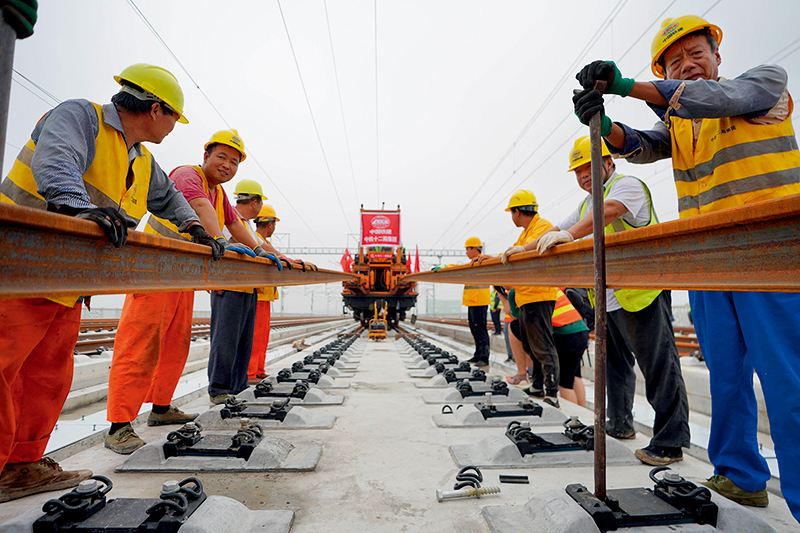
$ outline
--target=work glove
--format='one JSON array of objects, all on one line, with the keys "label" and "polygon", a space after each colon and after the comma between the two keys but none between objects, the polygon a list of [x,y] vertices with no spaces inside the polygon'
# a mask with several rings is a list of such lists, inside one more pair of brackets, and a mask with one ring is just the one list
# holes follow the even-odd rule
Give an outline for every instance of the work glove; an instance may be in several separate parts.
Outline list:
[{"label": "work glove", "polygon": [[573,242],[574,238],[571,233],[565,230],[561,230],[557,231],[554,231],[543,234],[539,239],[537,245],[537,250],[540,255],[545,253],[549,249],[557,244]]},{"label": "work glove", "polygon": [[304,273],[306,271],[311,271],[313,272],[318,271],[318,267],[312,263],[306,261],[300,260],[298,260],[302,265]]},{"label": "work glove", "polygon": [[121,247],[127,242],[128,227],[134,228],[137,224],[134,220],[129,219],[117,210],[111,207],[98,207],[84,210],[76,214],[75,217],[90,220],[98,224],[103,230],[111,243],[117,248]]},{"label": "work glove", "polygon": [[240,254],[247,255],[250,257],[256,257],[255,252],[248,247],[242,244],[229,242],[223,237],[217,237],[214,239],[226,249],[224,250],[229,250],[234,251]]},{"label": "work glove", "polygon": [[594,61],[582,69],[576,76],[576,78],[584,89],[590,89],[594,88],[595,82],[599,80],[606,81],[607,85],[605,91],[606,94],[614,94],[626,97],[631,91],[635,82],[633,78],[623,78],[616,64],[612,61]]},{"label": "work glove", "polygon": [[219,260],[224,256],[225,248],[221,243],[217,241],[209,234],[205,231],[204,227],[198,224],[195,224],[188,228],[187,232],[192,236],[192,242],[208,246],[211,248],[212,258],[215,262]]},{"label": "work glove", "polygon": [[576,115],[583,124],[588,126],[591,118],[598,112],[602,114],[601,125],[601,136],[608,136],[611,132],[613,124],[609,117],[606,116],[604,112],[603,97],[601,92],[595,89],[586,89],[573,96],[574,109]]},{"label": "work glove", "polygon": [[18,39],[23,39],[33,35],[33,28],[37,20],[37,0],[0,0],[0,9],[2,9],[3,20],[15,30]]},{"label": "work glove", "polygon": [[512,255],[525,252],[524,246],[515,245],[508,248],[500,257],[503,264],[509,264],[509,257]]},{"label": "work glove", "polygon": [[432,268],[431,271],[436,272],[442,268],[444,267],[441,265],[437,265]]},{"label": "work glove", "polygon": [[254,250],[256,256],[271,260],[276,264],[278,270],[281,271],[283,270],[283,264],[275,254],[265,251],[259,244]]}]

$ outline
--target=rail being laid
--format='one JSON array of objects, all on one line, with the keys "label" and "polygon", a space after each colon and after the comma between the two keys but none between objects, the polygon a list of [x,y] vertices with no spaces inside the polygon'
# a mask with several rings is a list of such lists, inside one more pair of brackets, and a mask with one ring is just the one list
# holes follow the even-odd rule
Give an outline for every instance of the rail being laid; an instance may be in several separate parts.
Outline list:
[{"label": "rail being laid", "polygon": [[[612,288],[649,288],[674,289],[800,292],[800,194],[606,236],[607,287]],[[435,272],[416,273],[407,277],[408,281],[461,284],[530,285],[549,286],[594,287],[592,240],[557,246],[556,251],[540,256],[536,251],[512,256],[508,266],[493,258],[476,267],[464,266],[444,268]]]},{"label": "rail being laid", "polygon": [[284,269],[281,273],[269,260],[245,258],[229,251],[221,261],[212,261],[208,247],[139,232],[130,232],[127,244],[119,249],[112,247],[96,223],[38,210],[7,204],[0,204],[0,298],[14,298],[154,292],[316,284],[354,280],[355,275],[325,270],[315,272]]}]

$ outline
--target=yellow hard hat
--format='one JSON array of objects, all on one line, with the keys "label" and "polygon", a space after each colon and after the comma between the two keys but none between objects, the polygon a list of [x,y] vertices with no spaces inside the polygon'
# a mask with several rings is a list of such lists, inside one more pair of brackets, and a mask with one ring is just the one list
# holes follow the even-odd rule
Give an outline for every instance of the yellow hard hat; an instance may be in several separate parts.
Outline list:
[{"label": "yellow hard hat", "polygon": [[[570,153],[568,171],[572,171],[585,164],[591,162],[590,140],[589,136],[585,136],[576,140],[572,150]],[[610,153],[605,142],[601,142],[601,153],[603,157],[610,156]]]},{"label": "yellow hard hat", "polygon": [[221,130],[213,134],[210,140],[205,144],[204,149],[206,149],[213,144],[223,144],[231,147],[237,150],[241,155],[240,162],[243,162],[246,158],[243,141],[235,129],[231,129],[229,130]]},{"label": "yellow hard hat", "polygon": [[172,73],[160,67],[144,63],[138,63],[125,68],[118,76],[114,76],[114,80],[122,85],[123,80],[133,84],[150,93],[166,104],[179,115],[178,122],[183,123],[189,123],[183,114],[184,96],[177,79]]},{"label": "yellow hard hat", "polygon": [[652,57],[651,68],[653,73],[660,78],[665,78],[665,72],[663,67],[659,62],[662,56],[667,49],[678,40],[690,33],[704,29],[709,29],[719,46],[721,42],[722,36],[722,30],[717,26],[709,23],[701,17],[694,15],[686,15],[681,17],[664,19],[651,45],[651,53]]},{"label": "yellow hard hat", "polygon": [[256,224],[264,220],[262,219],[269,219],[268,222],[273,220],[276,221],[281,221],[276,215],[275,209],[271,205],[267,204],[263,204],[262,208],[259,213],[255,220]]},{"label": "yellow hard hat", "polygon": [[535,196],[530,190],[517,190],[511,197],[507,209],[504,211],[511,211],[511,208],[526,206],[530,206],[539,207]]},{"label": "yellow hard hat", "polygon": [[466,240],[465,247],[473,247],[478,248],[482,247],[482,244],[480,238],[476,237],[471,237]]},{"label": "yellow hard hat", "polygon": [[267,200],[267,197],[263,195],[263,191],[261,185],[256,180],[244,179],[238,182],[234,190],[234,194],[238,196],[253,196],[258,195],[263,200]]}]

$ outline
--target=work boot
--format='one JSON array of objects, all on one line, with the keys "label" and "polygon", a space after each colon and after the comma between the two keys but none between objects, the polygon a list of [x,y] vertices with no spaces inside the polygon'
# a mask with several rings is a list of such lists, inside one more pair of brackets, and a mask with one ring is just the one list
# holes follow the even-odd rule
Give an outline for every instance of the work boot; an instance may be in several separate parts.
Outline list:
[{"label": "work boot", "polygon": [[620,440],[627,440],[636,438],[636,433],[634,428],[627,432],[621,433],[614,432],[607,429],[606,434],[611,437]]},{"label": "work boot", "polygon": [[130,422],[112,434],[107,434],[104,438],[104,446],[119,454],[128,455],[146,444],[134,431]]},{"label": "work boot", "polygon": [[184,424],[193,421],[199,414],[189,414],[182,411],[176,407],[170,406],[168,411],[162,414],[158,414],[151,411],[146,422],[148,426],[154,426],[178,424]]},{"label": "work boot", "polygon": [[217,405],[221,404],[225,404],[226,400],[232,396],[232,395],[225,393],[218,395],[209,397],[211,405],[212,404]]},{"label": "work boot", "polygon": [[478,367],[486,367],[490,365],[490,363],[488,357],[484,357],[486,358],[480,358],[473,364]]},{"label": "work boot", "polygon": [[661,447],[650,445],[646,447],[635,451],[635,456],[645,463],[654,466],[664,466],[683,460],[682,448]]},{"label": "work boot", "polygon": [[251,385],[255,385],[259,383],[268,377],[268,374],[263,373],[262,374],[258,374],[253,378],[249,378],[247,382]]},{"label": "work boot", "polygon": [[741,505],[760,507],[767,507],[769,502],[766,488],[759,491],[746,491],[737,486],[729,479],[722,475],[715,475],[705,481],[699,483],[703,485],[725,497]]},{"label": "work boot", "polygon": [[0,503],[38,493],[66,489],[77,486],[80,482],[89,478],[93,473],[89,470],[63,471],[59,464],[48,457],[46,457],[38,461],[25,463],[7,463],[0,474]]},{"label": "work boot", "polygon": [[559,401],[557,397],[552,397],[548,396],[543,399],[543,402],[555,408],[560,409],[560,406]]},{"label": "work boot", "polygon": [[546,398],[543,390],[539,389],[535,389],[531,386],[523,390],[523,392],[534,398],[542,399]]},{"label": "work boot", "polygon": [[471,364],[475,364],[479,363],[482,359],[478,356],[476,355],[466,361]]}]

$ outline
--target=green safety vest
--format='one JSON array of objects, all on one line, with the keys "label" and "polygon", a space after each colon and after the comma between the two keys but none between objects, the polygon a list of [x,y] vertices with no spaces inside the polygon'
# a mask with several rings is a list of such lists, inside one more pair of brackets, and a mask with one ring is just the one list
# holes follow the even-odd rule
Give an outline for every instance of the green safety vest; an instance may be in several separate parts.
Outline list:
[{"label": "green safety vest", "polygon": [[[624,310],[631,312],[637,312],[649,306],[658,296],[663,291],[657,290],[623,289],[614,289],[614,294],[617,299]],[[604,234],[606,235],[637,228],[620,218],[618,218],[604,228]],[[654,209],[651,194],[646,184],[639,179],[634,177],[641,183],[647,196],[649,205],[650,215],[648,223],[641,227],[653,225],[658,223],[658,219]],[[610,190],[614,183],[625,175],[618,175],[604,186],[604,200],[608,195]],[[580,206],[579,214],[581,220],[585,216],[588,206],[587,199],[584,199]],[[589,290],[589,298],[594,308],[594,290]]]}]

